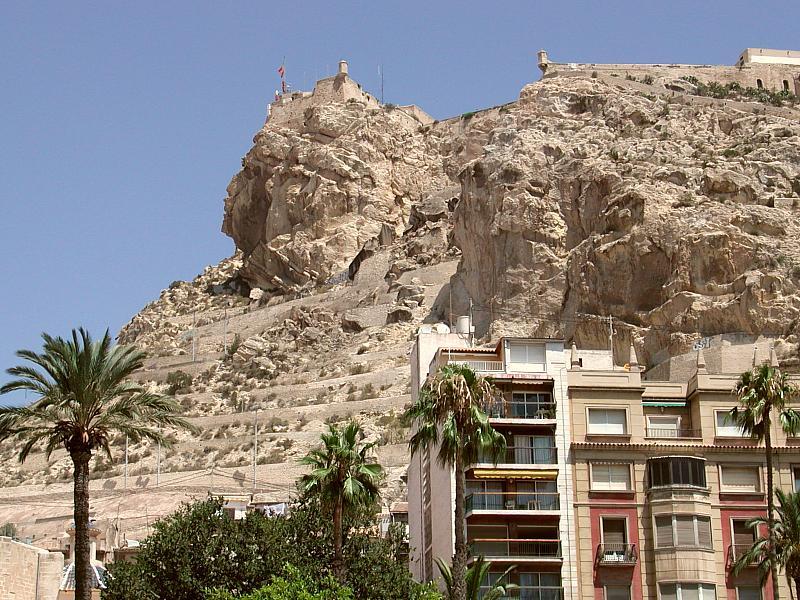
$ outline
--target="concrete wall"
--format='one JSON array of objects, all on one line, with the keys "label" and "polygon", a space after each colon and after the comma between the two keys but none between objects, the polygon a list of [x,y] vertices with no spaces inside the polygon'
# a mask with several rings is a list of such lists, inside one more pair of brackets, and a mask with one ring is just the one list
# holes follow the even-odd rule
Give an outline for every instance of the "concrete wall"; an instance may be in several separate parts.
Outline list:
[{"label": "concrete wall", "polygon": [[16,542],[6,537],[0,537],[0,600],[56,600],[58,593],[65,559],[61,553],[53,553],[22,543]]}]

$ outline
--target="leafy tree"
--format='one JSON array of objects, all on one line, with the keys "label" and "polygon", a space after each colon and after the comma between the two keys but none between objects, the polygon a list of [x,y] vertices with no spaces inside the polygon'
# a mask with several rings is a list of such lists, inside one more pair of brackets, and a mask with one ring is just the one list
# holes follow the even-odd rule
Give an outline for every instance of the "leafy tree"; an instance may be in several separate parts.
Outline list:
[{"label": "leafy tree", "polygon": [[[268,517],[253,512],[241,520],[234,520],[222,511],[223,501],[215,498],[185,506],[174,514],[156,523],[154,533],[146,539],[134,563],[112,563],[109,567],[108,589],[103,592],[103,600],[156,599],[185,600],[201,598],[208,589],[222,590],[235,596],[247,594],[273,582],[276,577],[291,580],[286,565],[292,565],[307,578],[321,586],[330,578],[333,553],[331,518],[320,508],[319,499],[305,497],[292,504],[289,516]],[[359,600],[435,600],[440,597],[428,587],[414,583],[406,566],[396,560],[392,543],[369,535],[369,527],[375,524],[374,512],[363,507],[345,514],[344,527],[349,532],[343,551],[349,579],[345,583]]]},{"label": "leafy tree", "polygon": [[379,496],[378,486],[382,473],[382,468],[369,457],[375,443],[364,444],[359,441],[362,436],[361,428],[354,420],[341,429],[329,424],[329,431],[321,435],[323,445],[321,449],[312,450],[302,459],[302,463],[311,467],[312,471],[301,479],[300,486],[303,493],[319,498],[321,505],[333,517],[333,542],[334,546],[333,569],[335,575],[343,582],[345,575],[345,568],[343,556],[344,516],[347,511],[357,507],[374,505]]},{"label": "leafy tree", "polygon": [[[518,589],[517,584],[503,582],[513,570],[514,566],[509,567],[485,593],[481,594],[481,585],[483,581],[488,581],[488,576],[492,566],[492,562],[486,562],[483,556],[479,556],[475,561],[466,571],[466,600],[496,600],[506,597],[507,593]],[[453,599],[455,595],[454,577],[451,568],[437,556],[436,562],[446,586],[448,593],[448,598]]]},{"label": "leafy tree", "polygon": [[767,364],[763,364],[741,374],[734,390],[740,404],[729,412],[731,419],[739,426],[745,434],[765,443],[768,499],[768,530],[770,542],[767,549],[772,576],[773,599],[778,600],[777,560],[775,556],[776,544],[774,533],[774,524],[773,469],[772,428],[773,412],[777,413],[777,419],[780,426],[786,434],[797,434],[800,430],[800,414],[788,405],[791,399],[797,395],[798,389],[789,383],[788,376],[777,368]]},{"label": "leafy tree", "polygon": [[452,562],[453,598],[457,600],[466,600],[466,573],[467,551],[465,529],[465,468],[476,462],[481,452],[492,456],[495,460],[505,452],[506,446],[505,438],[493,429],[484,410],[495,402],[496,391],[492,384],[465,365],[447,364],[425,382],[416,401],[405,413],[416,422],[417,429],[410,441],[411,453],[415,454],[424,449],[438,446],[437,461],[443,466],[455,469],[455,551]]},{"label": "leafy tree", "polygon": [[54,450],[63,447],[69,454],[74,466],[74,494],[76,600],[87,600],[91,597],[89,543],[89,462],[94,451],[102,450],[111,458],[109,438],[116,431],[135,441],[147,439],[169,446],[169,440],[160,433],[157,427],[180,427],[194,429],[188,422],[177,416],[179,409],[172,398],[149,392],[128,378],[132,373],[143,366],[144,353],[132,346],[113,346],[108,330],[100,341],[93,340],[89,333],[82,329],[72,331],[71,340],[42,334],[44,342],[42,354],[22,349],[16,355],[31,364],[9,368],[7,372],[15,379],[0,387],[0,394],[18,390],[32,391],[39,398],[29,406],[0,408],[0,442],[11,438],[23,444],[18,459],[23,462],[35,447],[42,445],[48,459]]},{"label": "leafy tree", "polygon": [[314,581],[307,573],[302,573],[295,567],[287,564],[286,575],[274,577],[271,583],[250,593],[237,597],[224,590],[214,590],[206,595],[206,600],[249,600],[354,600],[353,592],[349,587],[341,585],[333,576],[329,575],[319,582]]},{"label": "leafy tree", "polygon": [[[758,566],[762,586],[766,583],[767,576],[772,573],[779,568],[783,570],[791,589],[792,582],[796,591],[796,597],[800,599],[800,493],[786,493],[778,488],[775,492],[778,498],[779,505],[776,509],[777,517],[774,522],[773,539],[768,536],[760,536],[747,551],[736,560],[732,567],[732,575],[737,576],[754,563]],[[756,518],[748,522],[748,526],[759,527],[769,522],[762,518]],[[769,550],[774,542],[774,562]]]}]

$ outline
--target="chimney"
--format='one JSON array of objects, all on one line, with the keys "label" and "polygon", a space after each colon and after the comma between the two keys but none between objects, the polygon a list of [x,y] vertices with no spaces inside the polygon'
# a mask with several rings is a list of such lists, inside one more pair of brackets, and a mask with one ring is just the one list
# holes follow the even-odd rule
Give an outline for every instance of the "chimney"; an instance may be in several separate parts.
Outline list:
[{"label": "chimney", "polygon": [[629,355],[629,359],[628,363],[631,371],[635,372],[640,370],[639,368],[638,357],[637,357],[633,341],[631,341]]},{"label": "chimney", "polygon": [[699,348],[697,354],[696,373],[701,374],[707,374],[707,369],[703,351],[702,348]]},{"label": "chimney", "polygon": [[572,369],[580,369],[580,361],[577,354],[577,348],[575,342],[573,341],[571,346],[570,355],[570,365]]},{"label": "chimney", "polygon": [[348,64],[346,60],[340,60],[339,62],[338,73],[340,75],[348,75]]}]

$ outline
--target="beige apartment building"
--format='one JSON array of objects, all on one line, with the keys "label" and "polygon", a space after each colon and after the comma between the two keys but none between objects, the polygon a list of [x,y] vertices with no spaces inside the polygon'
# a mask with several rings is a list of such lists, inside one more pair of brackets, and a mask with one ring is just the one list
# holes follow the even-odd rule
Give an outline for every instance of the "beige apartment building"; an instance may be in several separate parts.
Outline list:
[{"label": "beige apartment building", "polygon": [[[448,362],[463,362],[491,379],[502,393],[502,403],[490,416],[493,426],[507,437],[509,449],[503,463],[470,465],[467,471],[467,535],[471,556],[483,555],[494,563],[493,578],[513,564],[512,580],[521,586],[514,597],[541,600],[568,598],[572,600],[771,600],[771,586],[759,587],[756,567],[735,578],[730,573],[731,562],[753,541],[756,532],[746,526],[749,519],[766,513],[765,462],[763,449],[728,420],[727,411],[737,403],[731,391],[743,367],[735,361],[726,361],[736,369],[729,373],[708,373],[702,349],[694,355],[693,371],[688,381],[651,381],[644,378],[633,348],[624,366],[613,366],[609,351],[581,351],[556,340],[502,338],[494,347],[470,348],[466,334],[421,332],[412,354],[412,391],[415,396],[428,373]],[[436,464],[434,452],[416,456],[409,469],[409,521],[412,571],[419,580],[436,580],[434,557],[449,559],[453,551],[454,474]],[[800,479],[800,443],[774,428],[776,486],[790,491]],[[751,345],[736,356],[754,355]]]}]

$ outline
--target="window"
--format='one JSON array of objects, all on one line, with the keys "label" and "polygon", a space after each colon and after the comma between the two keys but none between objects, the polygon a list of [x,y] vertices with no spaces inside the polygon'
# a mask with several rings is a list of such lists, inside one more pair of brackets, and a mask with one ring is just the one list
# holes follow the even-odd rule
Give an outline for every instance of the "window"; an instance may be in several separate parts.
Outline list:
[{"label": "window", "polygon": [[721,465],[720,470],[721,490],[727,492],[761,493],[760,476],[760,471],[758,466],[743,466]]},{"label": "window", "polygon": [[761,600],[761,588],[758,586],[744,586],[737,586],[736,588],[737,600]]},{"label": "window", "polygon": [[537,419],[551,419],[555,418],[555,405],[549,393],[529,392],[513,392],[509,417],[514,418]]},{"label": "window", "polygon": [[744,433],[741,428],[731,417],[728,411],[716,411],[715,415],[716,421],[716,435],[719,437],[743,437]]},{"label": "window", "polygon": [[783,90],[788,92],[789,90],[789,81],[787,80],[783,80]]},{"label": "window", "polygon": [[591,475],[591,489],[596,490],[619,491],[627,491],[631,490],[631,480],[630,465],[626,464],[593,463],[590,465]]},{"label": "window", "polygon": [[602,540],[604,545],[622,545],[627,543],[626,519],[618,517],[601,517]]},{"label": "window", "polygon": [[763,89],[763,82],[761,79],[757,79],[757,88],[759,89]]},{"label": "window", "polygon": [[674,583],[670,584],[659,584],[660,596],[661,600],[716,600],[716,590],[714,584],[694,583]]},{"label": "window", "polygon": [[588,408],[588,434],[613,435],[625,435],[627,432],[627,422],[625,409]]},{"label": "window", "polygon": [[648,416],[648,435],[652,437],[679,437],[680,423],[680,417],[676,415],[670,416]]},{"label": "window", "polygon": [[528,593],[527,597],[537,600],[561,600],[563,594],[562,590],[560,573],[519,572],[519,584],[523,591]]},{"label": "window", "polygon": [[509,346],[509,363],[514,365],[513,370],[540,372],[545,370],[545,348],[544,344],[531,344],[511,343]]},{"label": "window", "polygon": [[656,539],[656,548],[684,547],[712,549],[710,518],[705,516],[689,515],[662,515],[655,517]]},{"label": "window", "polygon": [[793,479],[794,489],[795,492],[800,492],[800,467],[793,467],[792,471],[793,475]]},{"label": "window", "polygon": [[756,531],[754,527],[750,527],[747,525],[748,521],[747,519],[734,519],[732,522],[732,540],[735,547],[750,548],[753,543],[756,539]]},{"label": "window", "polygon": [[705,461],[701,459],[692,457],[661,457],[648,460],[648,466],[649,488],[683,485],[706,488]]},{"label": "window", "polygon": [[605,600],[631,600],[631,590],[630,586],[620,585],[604,585],[605,595]]}]

